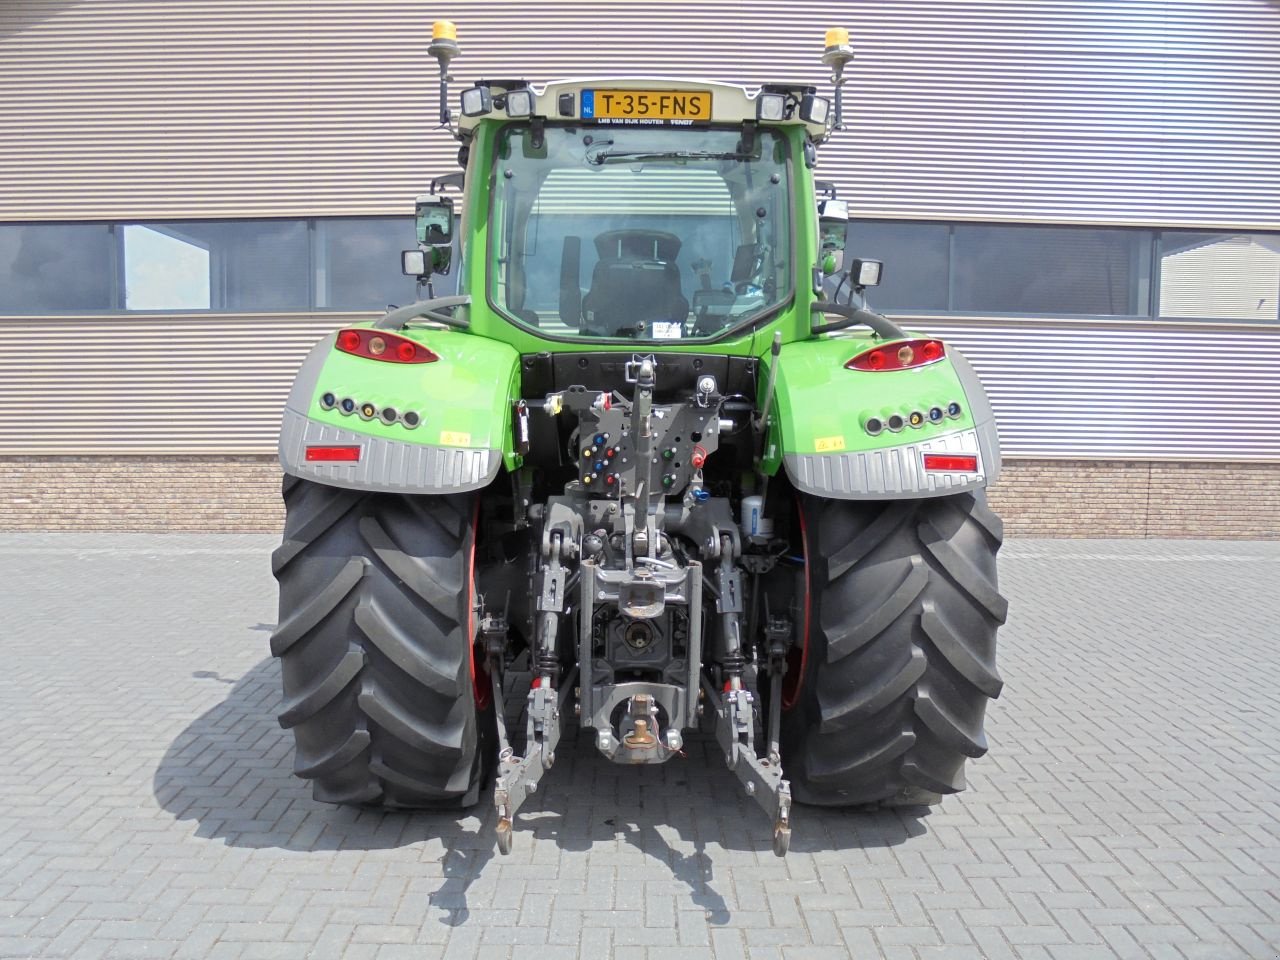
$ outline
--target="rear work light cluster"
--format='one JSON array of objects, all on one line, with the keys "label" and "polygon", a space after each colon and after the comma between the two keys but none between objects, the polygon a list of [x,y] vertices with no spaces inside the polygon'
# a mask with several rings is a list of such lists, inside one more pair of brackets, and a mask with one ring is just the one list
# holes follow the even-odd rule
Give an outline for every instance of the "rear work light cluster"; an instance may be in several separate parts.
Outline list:
[{"label": "rear work light cluster", "polygon": [[415,341],[395,334],[373,329],[343,329],[337,333],[336,346],[339,351],[369,359],[395,363],[429,363],[439,360],[438,355]]},{"label": "rear work light cluster", "polygon": [[400,411],[389,405],[380,409],[372,402],[362,402],[350,397],[340,397],[331,391],[326,391],[319,398],[319,406],[325,410],[336,410],[345,416],[356,415],[367,421],[378,419],[389,426],[398,422],[409,430],[418,427],[422,421],[421,415],[416,411]]},{"label": "rear work light cluster", "polygon": [[959,401],[952,401],[944,408],[938,405],[931,406],[928,410],[913,410],[906,414],[892,413],[885,417],[875,416],[867,416],[862,423],[868,435],[876,436],[886,430],[896,433],[908,426],[918,429],[928,424],[939,425],[946,419],[959,419],[964,411]]},{"label": "rear work light cluster", "polygon": [[887,371],[900,370],[918,367],[937,362],[945,357],[945,349],[941,341],[930,339],[916,339],[894,342],[874,347],[857,354],[845,364],[845,368],[867,371]]}]

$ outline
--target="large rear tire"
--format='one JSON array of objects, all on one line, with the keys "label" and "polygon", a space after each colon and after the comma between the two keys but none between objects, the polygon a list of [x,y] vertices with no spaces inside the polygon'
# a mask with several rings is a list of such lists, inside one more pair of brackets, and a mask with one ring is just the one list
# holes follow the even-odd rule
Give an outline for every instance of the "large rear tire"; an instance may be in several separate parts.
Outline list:
[{"label": "large rear tire", "polygon": [[280,621],[271,639],[272,654],[280,658],[285,702],[278,721],[295,733],[295,774],[312,781],[316,800],[403,808],[467,806],[476,803],[492,757],[493,708],[483,685],[473,682],[475,513],[475,495],[407,496],[347,490],[286,476],[283,489],[286,512],[284,543],[273,553],[273,571],[280,585]]},{"label": "large rear tire", "polygon": [[996,555],[1002,540],[1002,525],[981,491],[940,498],[872,503],[803,498],[800,506],[807,583],[802,632],[807,641],[784,694],[782,757],[796,800],[826,806],[925,804],[965,788],[964,763],[988,751],[982,723],[988,699],[998,696],[1003,685],[995,664],[996,628],[1006,620],[1007,603],[997,590]]}]

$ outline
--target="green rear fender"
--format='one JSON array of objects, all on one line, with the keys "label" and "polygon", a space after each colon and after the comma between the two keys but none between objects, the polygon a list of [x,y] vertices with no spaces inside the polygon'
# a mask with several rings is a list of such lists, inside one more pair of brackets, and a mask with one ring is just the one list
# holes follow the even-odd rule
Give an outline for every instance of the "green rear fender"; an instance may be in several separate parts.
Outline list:
[{"label": "green rear fender", "polygon": [[[1001,467],[996,426],[986,394],[965,358],[948,344],[944,360],[901,371],[867,371],[848,369],[845,364],[859,352],[883,343],[868,336],[845,335],[792,343],[783,347],[777,362],[776,391],[763,467],[772,475],[782,466],[797,490],[836,499],[904,499],[944,495],[993,483]],[[927,470],[926,453],[976,456],[975,470]]]},{"label": "green rear fender", "polygon": [[[347,354],[335,348],[336,333],[328,335],[312,350],[297,376],[285,407],[279,450],[281,464],[287,473],[341,487],[411,493],[446,493],[478,489],[490,483],[502,465],[514,470],[521,463],[512,443],[513,397],[517,396],[518,354],[506,344],[457,330],[417,329],[397,334],[419,342],[439,358],[433,362],[412,364],[386,362]],[[359,446],[359,460],[349,462],[308,459],[308,448],[322,446]],[[351,401],[353,412],[343,411],[345,400]],[[325,402],[326,394],[336,401],[332,407]]]}]

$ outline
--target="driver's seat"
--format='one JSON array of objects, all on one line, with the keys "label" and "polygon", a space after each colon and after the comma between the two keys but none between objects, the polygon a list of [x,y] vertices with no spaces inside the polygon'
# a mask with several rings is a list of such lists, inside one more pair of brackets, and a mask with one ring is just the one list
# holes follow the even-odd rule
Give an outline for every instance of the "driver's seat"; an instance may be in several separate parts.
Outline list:
[{"label": "driver's seat", "polygon": [[584,332],[600,336],[636,335],[656,321],[685,323],[689,312],[689,303],[682,295],[679,269],[675,263],[681,246],[681,238],[669,233],[651,230],[613,230],[598,235],[594,240],[599,260],[593,269],[590,288],[582,302]]}]

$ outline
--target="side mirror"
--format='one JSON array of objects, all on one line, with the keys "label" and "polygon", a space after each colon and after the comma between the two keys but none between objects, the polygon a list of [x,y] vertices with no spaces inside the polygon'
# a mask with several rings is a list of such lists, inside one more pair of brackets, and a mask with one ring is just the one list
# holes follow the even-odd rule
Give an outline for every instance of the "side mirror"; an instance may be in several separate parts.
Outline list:
[{"label": "side mirror", "polygon": [[826,199],[818,203],[821,260],[820,267],[824,275],[832,275],[840,270],[843,260],[849,216],[846,200]]},{"label": "side mirror", "polygon": [[415,205],[415,217],[418,242],[423,245],[436,246],[448,246],[453,239],[454,207],[452,198],[440,196],[429,195],[418,198]]},{"label": "side mirror", "polygon": [[448,246],[440,246],[432,249],[431,253],[432,271],[437,274],[447,275],[450,271],[452,255],[452,248]]}]

